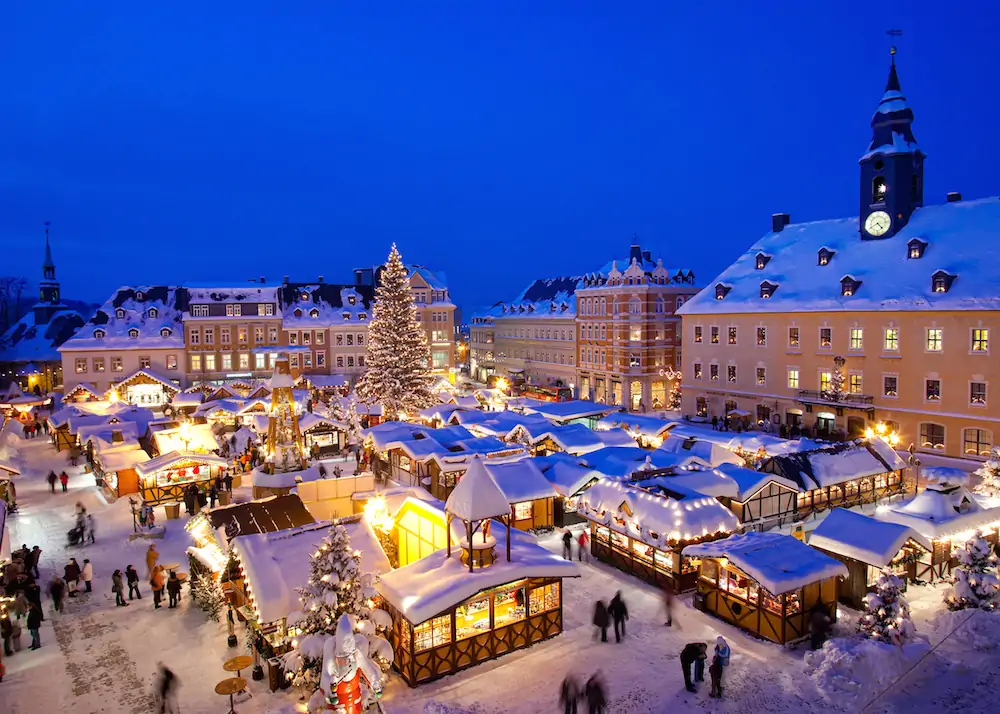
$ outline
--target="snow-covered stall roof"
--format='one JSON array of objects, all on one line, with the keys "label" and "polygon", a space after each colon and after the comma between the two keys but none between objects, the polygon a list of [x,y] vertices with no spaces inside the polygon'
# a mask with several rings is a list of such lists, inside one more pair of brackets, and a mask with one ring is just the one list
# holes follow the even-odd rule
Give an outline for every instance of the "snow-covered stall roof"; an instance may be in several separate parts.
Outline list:
[{"label": "snow-covered stall roof", "polygon": [[530,413],[538,413],[557,423],[564,423],[572,420],[595,416],[603,416],[618,410],[619,407],[598,403],[587,400],[570,400],[562,402],[543,402],[530,406],[525,406],[525,412]]},{"label": "snow-covered stall roof", "polygon": [[222,506],[206,511],[206,515],[210,522],[213,530],[222,528],[226,533],[231,529],[241,535],[274,532],[312,524],[316,521],[297,494],[288,494]]},{"label": "snow-covered stall roof", "polygon": [[455,395],[450,400],[452,404],[459,408],[472,409],[479,409],[481,406],[480,402],[472,395],[463,396]]},{"label": "snow-covered stall roof", "polygon": [[670,430],[671,437],[695,438],[704,441],[709,441],[732,451],[739,449],[748,452],[755,453],[762,448],[769,455],[776,455],[814,449],[819,445],[816,441],[805,439],[784,439],[777,435],[758,431],[739,432],[727,431],[715,431],[705,427],[684,423],[675,423]]},{"label": "snow-covered stall roof", "polygon": [[892,561],[906,542],[911,539],[930,550],[930,544],[925,538],[908,526],[877,520],[860,513],[841,508],[831,510],[809,537],[809,546],[854,559],[878,567],[885,567]]},{"label": "snow-covered stall roof", "polygon": [[97,457],[105,472],[117,472],[129,469],[134,469],[140,464],[147,462],[150,456],[136,444],[132,448],[126,449],[116,449],[112,451],[99,453]]},{"label": "snow-covered stall roof", "polygon": [[575,577],[580,575],[578,565],[542,548],[532,535],[516,530],[511,531],[511,562],[502,555],[506,549],[507,531],[503,528],[493,528],[491,534],[496,540],[495,551],[500,557],[490,566],[475,569],[470,573],[467,566],[462,563],[458,549],[453,546],[452,557],[448,559],[446,550],[439,550],[406,566],[384,574],[376,584],[376,588],[385,600],[414,624],[419,624],[465,601],[482,591],[526,578]]},{"label": "snow-covered stall roof", "polygon": [[419,410],[418,415],[423,419],[428,421],[435,420],[447,421],[454,412],[465,410],[465,407],[459,406],[455,404],[443,404],[443,403]]},{"label": "snow-covered stall roof", "polygon": [[750,469],[740,465],[726,463],[715,467],[717,471],[727,476],[736,483],[738,490],[735,499],[742,502],[753,496],[762,488],[769,483],[774,482],[794,491],[801,491],[800,486],[796,483],[775,474]]},{"label": "snow-covered stall roof", "polygon": [[537,457],[533,460],[558,494],[566,498],[572,498],[588,485],[602,478],[602,474],[571,455],[564,453],[558,453],[543,457]]},{"label": "snow-covered stall roof", "polygon": [[485,467],[506,497],[510,504],[554,497],[556,495],[552,485],[546,478],[532,459],[522,459],[515,461],[498,462],[488,461],[484,462]]},{"label": "snow-covered stall roof", "polygon": [[600,472],[606,477],[616,479],[626,478],[638,471],[658,469],[696,464],[708,467],[708,463],[687,453],[672,453],[658,450],[650,451],[634,446],[629,447],[605,447],[580,456],[582,462]]},{"label": "snow-covered stall roof", "polygon": [[929,540],[942,539],[989,525],[1000,525],[1000,507],[985,507],[964,485],[947,483],[932,484],[911,499],[876,509],[876,519],[907,525]]},{"label": "snow-covered stall roof", "polygon": [[907,464],[882,440],[878,438],[830,445],[817,450],[785,454],[769,458],[761,465],[761,469],[773,472],[797,483],[804,490],[822,488],[856,479],[904,469]]},{"label": "snow-covered stall roof", "polygon": [[136,472],[141,476],[146,476],[162,470],[170,469],[181,463],[190,462],[220,466],[227,466],[227,460],[223,458],[209,454],[180,451],[171,451],[149,460],[136,466]]},{"label": "snow-covered stall roof", "polygon": [[654,491],[660,488],[673,489],[678,488],[691,490],[704,495],[716,498],[728,498],[735,499],[739,493],[739,489],[735,481],[719,469],[715,469],[693,466],[689,468],[670,468],[667,472],[659,473],[648,478],[641,479],[637,476],[636,484],[645,490]]},{"label": "snow-covered stall roof", "polygon": [[616,427],[620,427],[632,433],[648,437],[661,437],[674,428],[679,422],[640,414],[633,414],[626,412],[614,412],[600,419],[597,424],[597,430],[609,430]]},{"label": "snow-covered stall roof", "polygon": [[187,425],[169,426],[165,425],[152,430],[153,442],[156,451],[161,454],[173,451],[208,452],[214,451],[219,448],[219,444],[210,424],[204,423],[184,423]]},{"label": "snow-covered stall roof", "polygon": [[741,525],[735,515],[714,498],[678,486],[654,495],[639,488],[602,478],[580,495],[580,513],[589,519],[659,549],[664,549],[672,542],[690,541],[721,532],[728,533],[736,531]]},{"label": "snow-covered stall roof", "polygon": [[[101,424],[82,426],[77,430],[77,436],[81,444],[85,445],[88,441],[92,441],[96,444],[98,449],[116,444],[122,444],[126,442],[138,444],[139,433],[137,424],[130,422],[122,422],[111,424]],[[117,433],[119,442],[114,441]]]},{"label": "snow-covered stall roof", "polygon": [[81,382],[74,385],[67,390],[64,396],[64,402],[70,401],[78,395],[87,395],[97,400],[104,399],[104,393],[100,392],[94,385],[88,382]]},{"label": "snow-covered stall roof", "polygon": [[482,459],[477,454],[472,459],[465,473],[447,499],[446,510],[463,521],[476,521],[508,515],[510,511],[509,500],[486,468]]},{"label": "snow-covered stall roof", "polygon": [[666,453],[690,455],[697,457],[711,466],[715,467],[725,463],[744,465],[743,459],[727,448],[703,439],[680,436],[674,436],[673,429],[657,450]]},{"label": "snow-covered stall roof", "polygon": [[478,435],[497,436],[504,439],[516,427],[520,425],[536,425],[542,428],[550,427],[552,422],[539,414],[523,414],[511,411],[486,412],[480,411],[467,410],[454,412],[449,419],[450,423],[462,425]]},{"label": "snow-covered stall roof", "polygon": [[599,430],[594,432],[604,447],[631,447],[635,446],[635,440],[626,430],[619,428],[607,429]]},{"label": "snow-covered stall roof", "polygon": [[300,431],[304,433],[317,427],[324,426],[346,431],[347,427],[344,423],[313,413],[306,413],[299,418],[299,425]]},{"label": "snow-covered stall roof", "polygon": [[772,594],[778,595],[798,589],[810,584],[838,576],[847,577],[849,572],[844,564],[791,536],[770,532],[753,532],[733,535],[721,540],[686,546],[681,553],[685,556],[719,558],[725,557],[741,570],[746,573]]},{"label": "snow-covered stall roof", "polygon": [[[684,316],[743,313],[784,313],[829,311],[892,310],[931,311],[1000,309],[1000,262],[982,259],[992,251],[1000,225],[1000,201],[995,197],[918,207],[901,230],[890,238],[879,240],[859,240],[858,218],[828,220],[790,225],[762,237],[677,312]],[[947,291],[935,293],[931,276],[940,269],[955,277]],[[862,285],[850,296],[842,296],[840,279],[848,274]],[[915,238],[928,245],[920,259],[908,259],[908,243]],[[834,253],[826,265],[820,265],[816,255],[822,247]],[[763,271],[756,268],[756,255],[762,252],[771,256]],[[760,284],[765,281],[777,286],[766,299],[761,296]],[[722,283],[730,288],[724,299],[716,299],[715,285]]]},{"label": "snow-covered stall roof", "polygon": [[79,416],[84,412],[71,405],[67,405],[48,416],[47,419],[50,429],[59,429],[68,424],[69,420],[75,416]]},{"label": "snow-covered stall roof", "polygon": [[318,467],[314,465],[301,470],[286,472],[267,473],[261,466],[251,471],[251,485],[259,488],[293,488],[301,481],[305,482],[319,480],[321,477]]},{"label": "snow-covered stall roof", "polygon": [[203,392],[197,390],[192,392],[179,392],[173,396],[170,403],[173,407],[180,408],[185,408],[196,407],[202,404],[204,400],[204,396]]}]

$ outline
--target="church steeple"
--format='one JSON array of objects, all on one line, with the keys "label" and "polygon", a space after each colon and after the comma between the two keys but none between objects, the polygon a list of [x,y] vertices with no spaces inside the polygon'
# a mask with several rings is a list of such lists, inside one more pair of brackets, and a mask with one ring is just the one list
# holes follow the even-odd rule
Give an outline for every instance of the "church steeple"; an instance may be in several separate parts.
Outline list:
[{"label": "church steeple", "polygon": [[905,226],[914,210],[923,205],[923,161],[925,156],[917,144],[912,131],[913,114],[902,92],[895,61],[896,47],[891,50],[891,64],[884,94],[871,121],[872,139],[867,151],[859,160],[861,171],[860,194],[860,232],[863,239],[889,238]]},{"label": "church steeple", "polygon": [[51,249],[49,238],[49,222],[45,222],[45,256],[43,264],[43,279],[47,281],[55,281],[55,265],[52,258]]},{"label": "church steeple", "polygon": [[33,308],[35,315],[35,323],[39,325],[48,323],[53,314],[63,308],[60,302],[60,285],[55,276],[55,266],[52,256],[49,235],[49,223],[45,222],[45,255],[43,265],[43,278],[39,285],[39,301]]}]

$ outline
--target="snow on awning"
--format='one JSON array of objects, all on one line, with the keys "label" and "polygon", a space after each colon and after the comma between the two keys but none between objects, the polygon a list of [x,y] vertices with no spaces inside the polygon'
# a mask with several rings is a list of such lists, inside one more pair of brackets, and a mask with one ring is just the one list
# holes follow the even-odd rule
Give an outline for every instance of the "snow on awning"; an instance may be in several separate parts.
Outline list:
[{"label": "snow on awning", "polygon": [[860,513],[841,508],[834,508],[823,520],[810,536],[808,545],[878,567],[886,567],[911,538],[930,551],[930,543],[910,527],[889,522],[880,521]]},{"label": "snow on awning", "polygon": [[848,569],[843,563],[803,543],[794,537],[773,532],[748,532],[716,541],[691,545],[684,548],[682,554],[691,557],[727,558],[738,568],[749,575],[772,594],[777,595],[796,590],[810,584],[838,576],[848,577]]},{"label": "snow on awning", "polygon": [[136,472],[141,476],[147,476],[163,470],[174,468],[183,463],[192,463],[218,466],[223,468],[228,463],[226,459],[208,454],[179,451],[172,451],[149,460],[136,466]]}]

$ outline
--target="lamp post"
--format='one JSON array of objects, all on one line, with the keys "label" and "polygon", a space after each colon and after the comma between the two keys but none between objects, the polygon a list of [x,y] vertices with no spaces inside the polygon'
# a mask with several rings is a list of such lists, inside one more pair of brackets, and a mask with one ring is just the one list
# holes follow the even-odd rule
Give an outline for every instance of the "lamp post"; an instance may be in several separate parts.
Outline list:
[{"label": "lamp post", "polygon": [[133,519],[133,524],[134,532],[138,534],[138,512],[136,508],[138,504],[132,497],[129,497],[129,502]]}]

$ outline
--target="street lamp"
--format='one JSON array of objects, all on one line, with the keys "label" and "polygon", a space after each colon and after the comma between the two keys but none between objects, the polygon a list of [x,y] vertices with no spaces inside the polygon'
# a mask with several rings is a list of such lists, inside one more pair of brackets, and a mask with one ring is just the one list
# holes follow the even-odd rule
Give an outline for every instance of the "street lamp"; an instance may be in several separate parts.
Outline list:
[{"label": "street lamp", "polygon": [[189,444],[192,438],[191,426],[189,422],[185,421],[180,424],[178,437],[184,442],[185,447],[185,451],[189,451]]}]

